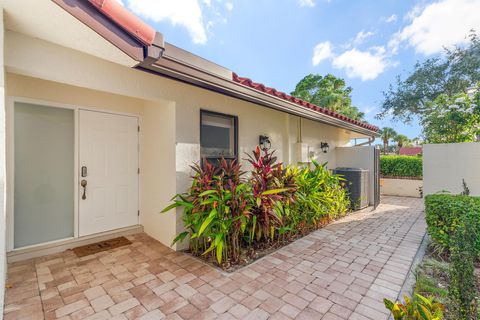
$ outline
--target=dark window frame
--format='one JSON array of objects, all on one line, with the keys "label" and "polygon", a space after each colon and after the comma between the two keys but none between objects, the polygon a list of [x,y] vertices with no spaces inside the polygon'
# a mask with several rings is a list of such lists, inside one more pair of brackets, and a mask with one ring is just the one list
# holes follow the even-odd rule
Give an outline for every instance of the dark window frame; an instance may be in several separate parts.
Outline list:
[{"label": "dark window frame", "polygon": [[[202,137],[202,131],[203,115],[219,116],[233,119],[234,133],[234,157],[227,156],[223,158],[233,160],[238,160],[238,125],[239,121],[238,120],[238,116],[208,110],[204,109],[200,109],[200,151],[202,147],[201,145]],[[212,160],[219,160],[222,156],[213,157],[215,156],[209,156],[205,157],[200,153],[202,163],[203,159]]]}]

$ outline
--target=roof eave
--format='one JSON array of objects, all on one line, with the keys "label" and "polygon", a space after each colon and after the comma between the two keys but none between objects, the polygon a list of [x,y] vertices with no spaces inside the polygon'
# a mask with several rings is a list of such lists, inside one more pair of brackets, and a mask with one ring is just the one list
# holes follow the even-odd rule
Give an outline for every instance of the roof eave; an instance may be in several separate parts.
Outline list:
[{"label": "roof eave", "polygon": [[173,79],[226,95],[273,109],[277,110],[344,129],[371,137],[379,137],[377,132],[344,121],[313,110],[301,107],[294,103],[268,94],[240,84],[197,67],[182,62],[169,54],[167,49],[160,59],[155,60],[151,59],[139,64],[136,68],[150,72]]},{"label": "roof eave", "polygon": [[110,18],[100,11],[93,4],[88,1],[74,0],[51,0],[56,4],[69,13],[78,20],[83,23],[126,54],[135,61],[140,62],[144,60],[144,53],[146,46],[139,39],[128,32]]}]

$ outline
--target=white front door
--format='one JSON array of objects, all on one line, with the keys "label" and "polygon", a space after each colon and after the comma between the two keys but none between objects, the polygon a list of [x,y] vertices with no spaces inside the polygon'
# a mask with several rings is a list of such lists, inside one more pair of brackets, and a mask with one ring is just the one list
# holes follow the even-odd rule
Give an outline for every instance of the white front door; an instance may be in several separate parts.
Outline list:
[{"label": "white front door", "polygon": [[138,118],[130,116],[83,110],[79,110],[79,225],[79,236],[83,236],[130,226],[138,224],[138,177],[139,159]]}]

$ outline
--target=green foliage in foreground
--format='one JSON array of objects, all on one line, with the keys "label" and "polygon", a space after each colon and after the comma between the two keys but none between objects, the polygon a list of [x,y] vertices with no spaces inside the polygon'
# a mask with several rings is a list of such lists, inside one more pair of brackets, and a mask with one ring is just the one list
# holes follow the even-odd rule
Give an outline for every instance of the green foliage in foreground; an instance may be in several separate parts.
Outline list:
[{"label": "green foliage in foreground", "polygon": [[[479,234],[480,228],[480,197],[474,197],[461,195],[441,194],[434,194],[425,196],[425,206],[426,220],[428,228],[428,232],[435,243],[446,250],[450,250],[453,245],[453,237],[458,229],[465,221],[469,221],[470,226],[475,234]],[[474,247],[477,258],[480,252],[480,237],[476,237]]]},{"label": "green foliage in foreground", "polygon": [[228,162],[222,158],[218,167],[204,160],[203,166],[196,165],[192,167],[195,173],[191,188],[185,193],[174,196],[172,204],[162,211],[166,212],[177,207],[183,208],[183,219],[187,230],[176,237],[173,242],[183,241],[188,238],[191,253],[195,255],[208,255],[220,265],[225,266],[239,263],[243,253],[251,252],[256,247],[264,248],[289,239],[312,230],[346,213],[350,206],[349,198],[341,184],[342,178],[333,174],[323,165],[313,162],[313,168],[283,168],[272,152],[262,152],[257,148],[248,159],[253,168],[248,179],[243,178],[244,173],[237,161]]},{"label": "green foliage in foreground", "polygon": [[417,156],[390,155],[382,155],[380,159],[380,172],[382,176],[391,176],[418,177],[422,177],[422,158]]},{"label": "green foliage in foreground", "polygon": [[412,299],[407,296],[404,297],[405,303],[397,302],[393,302],[388,299],[384,299],[384,303],[386,308],[390,310],[395,320],[442,320],[444,307],[442,304],[435,302],[433,297],[429,297],[427,298],[416,293]]}]

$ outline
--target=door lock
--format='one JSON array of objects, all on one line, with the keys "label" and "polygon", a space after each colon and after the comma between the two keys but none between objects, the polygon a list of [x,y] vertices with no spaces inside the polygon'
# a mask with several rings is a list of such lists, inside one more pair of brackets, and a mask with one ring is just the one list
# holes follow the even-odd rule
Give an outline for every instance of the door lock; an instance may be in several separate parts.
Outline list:
[{"label": "door lock", "polygon": [[81,186],[83,187],[83,191],[82,200],[85,200],[86,198],[86,192],[87,180],[81,180]]},{"label": "door lock", "polygon": [[88,173],[87,168],[86,166],[82,166],[81,169],[81,177],[86,177]]}]

